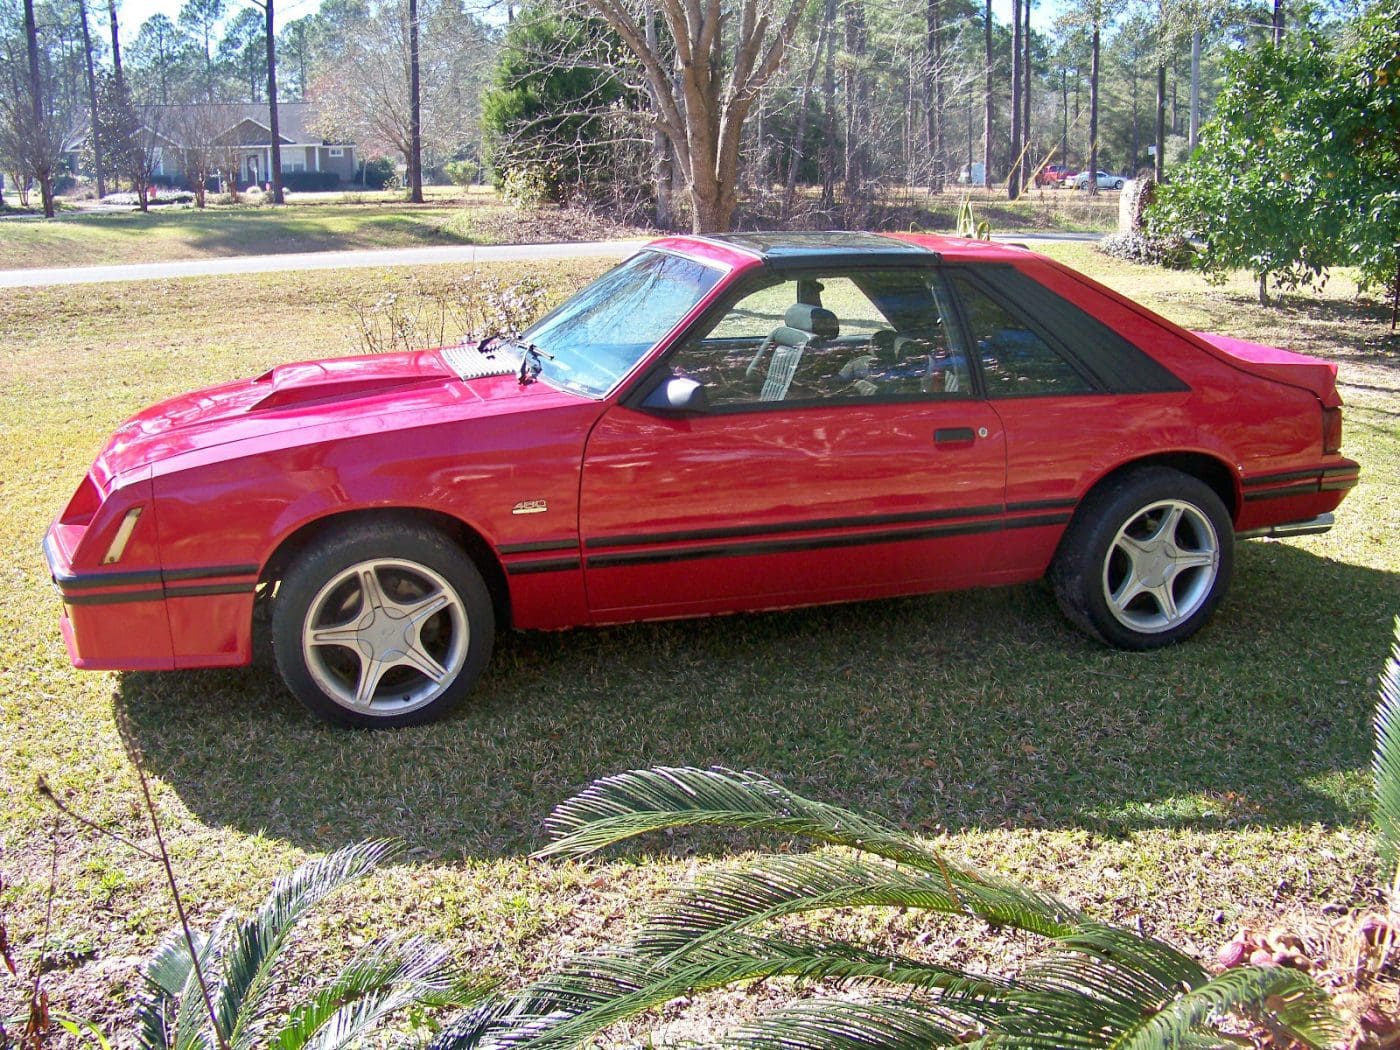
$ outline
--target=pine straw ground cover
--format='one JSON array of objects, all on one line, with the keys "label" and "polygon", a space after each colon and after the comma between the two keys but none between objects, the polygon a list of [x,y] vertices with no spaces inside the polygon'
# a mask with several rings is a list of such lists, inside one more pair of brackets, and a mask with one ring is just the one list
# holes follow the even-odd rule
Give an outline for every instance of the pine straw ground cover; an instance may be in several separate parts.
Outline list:
[{"label": "pine straw ground cover", "polygon": [[[1346,450],[1365,470],[1330,535],[1241,545],[1234,588],[1216,621],[1188,646],[1144,656],[1105,651],[1066,626],[1045,587],[1031,586],[767,615],[505,638],[471,705],[447,724],[388,733],[346,733],[315,723],[284,693],[266,657],[249,669],[164,675],[78,673],[67,664],[38,540],[106,435],[124,416],[159,397],[353,345],[352,309],[410,278],[362,271],[213,278],[11,292],[0,304],[0,544],[7,599],[0,627],[0,902],[18,963],[30,973],[39,960],[51,867],[57,872],[44,977],[55,1004],[123,1033],[138,963],[174,921],[154,865],[55,816],[33,787],[38,776],[85,815],[149,847],[131,763],[141,753],[195,922],[260,899],[272,878],[306,858],[369,836],[399,837],[410,852],[313,918],[303,945],[308,980],[325,969],[317,957],[397,928],[447,942],[463,965],[516,983],[574,951],[612,940],[660,889],[755,843],[708,835],[652,840],[587,863],[530,862],[543,818],[555,803],[602,774],[660,764],[755,768],[812,797],[877,813],[936,840],[947,854],[1057,892],[1106,919],[1137,924],[1207,958],[1241,926],[1297,928],[1319,945],[1349,911],[1375,904],[1377,875],[1369,824],[1369,719],[1400,596],[1400,362],[1381,307],[1357,303],[1341,277],[1321,295],[1261,311],[1246,278],[1212,289],[1193,276],[1132,267],[1073,245],[1052,252],[1186,323],[1339,359],[1347,412]],[[837,920],[848,934],[976,967],[1006,968],[1026,946],[976,930],[856,912]],[[743,1016],[755,996],[741,991],[675,1010],[675,1033],[705,1035],[715,1015]],[[556,299],[607,264],[576,261],[498,271],[537,277]],[[0,981],[0,1018],[18,1008],[20,988]],[[413,279],[449,283],[461,274],[446,267]]]}]

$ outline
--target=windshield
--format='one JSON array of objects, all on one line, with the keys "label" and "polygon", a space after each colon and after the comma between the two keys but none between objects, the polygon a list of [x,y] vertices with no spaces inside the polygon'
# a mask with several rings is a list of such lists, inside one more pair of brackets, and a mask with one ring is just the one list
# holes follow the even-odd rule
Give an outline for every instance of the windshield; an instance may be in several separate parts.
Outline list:
[{"label": "windshield", "polygon": [[654,251],[644,251],[603,275],[523,333],[524,338],[548,355],[540,375],[551,384],[596,397],[605,394],[707,294],[723,273],[689,259]]}]

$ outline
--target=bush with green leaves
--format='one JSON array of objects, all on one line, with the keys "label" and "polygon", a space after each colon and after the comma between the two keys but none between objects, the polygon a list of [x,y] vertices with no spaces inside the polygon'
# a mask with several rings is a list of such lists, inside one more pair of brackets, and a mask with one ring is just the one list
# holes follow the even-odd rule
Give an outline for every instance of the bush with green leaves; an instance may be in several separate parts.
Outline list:
[{"label": "bush with green leaves", "polygon": [[490,86],[482,97],[482,118],[489,160],[499,186],[508,197],[524,205],[563,201],[571,197],[602,198],[612,180],[613,149],[606,123],[632,94],[617,73],[622,43],[604,21],[548,4],[528,5],[507,28]]},{"label": "bush with green leaves", "polygon": [[1362,17],[1350,26],[1339,50],[1325,37],[1301,28],[1279,46],[1265,44],[1234,56],[1212,120],[1202,129],[1197,150],[1161,189],[1148,217],[1150,234],[1188,236],[1203,244],[1195,264],[1213,278],[1238,268],[1250,271],[1259,283],[1260,303],[1267,303],[1269,285],[1286,290],[1321,282],[1331,266],[1357,265],[1363,286],[1385,288],[1400,280],[1400,137],[1400,0],[1372,0]]},{"label": "bush with green leaves", "polygon": [[[1213,976],[1191,957],[1150,936],[1095,920],[1055,896],[978,874],[883,820],[807,799],[758,774],[687,768],[655,768],[601,779],[555,810],[547,824],[556,839],[540,856],[580,857],[644,832],[699,826],[752,830],[810,839],[835,848],[813,853],[779,853],[716,871],[665,898],[633,937],[616,947],[578,958],[514,995],[490,998],[451,1024],[433,1044],[434,1050],[478,1050],[489,1047],[562,1048],[586,1043],[610,1028],[680,998],[724,987],[787,979],[813,993],[715,1038],[715,1045],[813,1050],[884,1047],[1193,1048],[1239,1046],[1239,1033],[1255,1026],[1307,1047],[1327,1047],[1340,1033],[1326,993],[1306,974],[1287,968],[1241,967]],[[787,920],[835,910],[880,907],[974,920],[993,930],[1018,930],[1044,943],[1043,951],[1014,975],[972,973],[875,946],[852,943]]]}]

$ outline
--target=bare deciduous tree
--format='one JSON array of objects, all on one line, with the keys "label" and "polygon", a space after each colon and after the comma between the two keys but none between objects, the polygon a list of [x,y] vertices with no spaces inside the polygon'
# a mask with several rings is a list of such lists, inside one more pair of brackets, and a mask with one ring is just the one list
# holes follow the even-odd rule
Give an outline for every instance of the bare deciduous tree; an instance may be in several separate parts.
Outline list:
[{"label": "bare deciduous tree", "polygon": [[626,0],[584,0],[611,25],[644,68],[658,111],[655,119],[674,146],[680,172],[690,196],[693,229],[698,233],[728,230],[736,207],[742,130],[762,86],[778,71],[786,48],[796,30],[804,5],[803,0],[742,0],[732,8],[717,0],[663,0],[661,8],[675,51],[675,59],[649,42],[639,14]]}]

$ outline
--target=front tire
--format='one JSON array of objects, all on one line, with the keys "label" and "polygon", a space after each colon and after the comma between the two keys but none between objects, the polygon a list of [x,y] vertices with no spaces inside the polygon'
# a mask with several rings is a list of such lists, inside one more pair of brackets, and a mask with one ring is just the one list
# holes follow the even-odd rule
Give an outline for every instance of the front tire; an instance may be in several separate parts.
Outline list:
[{"label": "front tire", "polygon": [[418,524],[383,522],[349,527],[326,536],[302,553],[279,584],[273,613],[272,637],[277,666],[288,687],[309,710],[332,723],[355,727],[392,727],[427,723],[445,716],[465,699],[489,660],[495,633],[493,607],[485,582],[469,557],[441,533]]},{"label": "front tire", "polygon": [[1197,632],[1211,616],[1228,589],[1233,567],[1233,526],[1224,505],[1217,493],[1200,480],[1170,468],[1152,467],[1132,471],[1097,488],[1081,505],[1065,534],[1050,573],[1059,605],[1069,619],[1085,632],[1115,647],[1147,651],[1180,642]]}]

